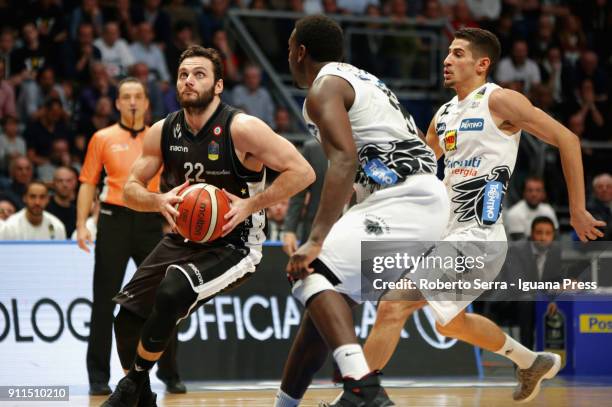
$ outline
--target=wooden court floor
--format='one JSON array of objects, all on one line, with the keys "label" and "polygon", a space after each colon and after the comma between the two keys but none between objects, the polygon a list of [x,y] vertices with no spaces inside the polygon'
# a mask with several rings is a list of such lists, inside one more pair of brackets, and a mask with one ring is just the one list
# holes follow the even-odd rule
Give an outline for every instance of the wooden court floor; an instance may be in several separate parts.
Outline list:
[{"label": "wooden court floor", "polygon": [[[389,389],[390,396],[397,406],[424,407],[452,406],[471,407],[481,406],[488,407],[517,406],[511,399],[511,388],[421,388],[401,389]],[[216,407],[272,407],[275,391],[265,390],[258,391],[225,391],[189,393],[185,395],[166,395],[159,401],[158,406],[176,406],[193,407],[197,406]],[[600,407],[612,405],[612,388],[593,387],[581,388],[573,387],[569,388],[553,387],[544,389],[539,397],[524,406],[568,407],[572,406],[588,407],[592,406]],[[305,407],[318,406],[318,402],[322,400],[329,401],[339,393],[335,389],[316,389],[307,393],[301,405]],[[99,406],[104,398],[91,398],[89,406]]]},{"label": "wooden court floor", "polygon": [[[512,388],[507,385],[502,386],[472,387],[392,387],[387,390],[397,406],[423,407],[438,406],[476,407],[478,406],[489,407],[518,406],[511,398]],[[158,395],[158,406],[163,407],[175,406],[190,407],[200,406],[211,407],[272,407],[275,390],[270,389],[254,390],[209,390],[189,385],[189,393],[184,395]],[[603,407],[612,405],[612,386],[581,386],[577,385],[565,386],[554,385],[545,387],[536,399],[524,406],[553,407]],[[34,406],[100,406],[106,397],[91,397],[82,395],[71,395],[69,402],[20,402],[14,403],[0,402],[0,406],[13,406],[17,407]],[[301,406],[318,406],[318,402],[322,400],[330,401],[340,390],[329,388],[318,388],[307,391]],[[161,389],[154,388],[155,392],[162,393]]]}]

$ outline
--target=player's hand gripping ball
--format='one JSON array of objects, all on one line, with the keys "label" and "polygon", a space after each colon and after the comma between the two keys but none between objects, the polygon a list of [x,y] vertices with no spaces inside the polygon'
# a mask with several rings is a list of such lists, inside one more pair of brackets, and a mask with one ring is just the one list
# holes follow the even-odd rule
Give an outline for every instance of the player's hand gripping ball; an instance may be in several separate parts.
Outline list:
[{"label": "player's hand gripping ball", "polygon": [[175,207],[179,213],[176,219],[177,230],[184,238],[194,242],[203,243],[212,241],[220,237],[222,228],[225,222],[224,217],[230,210],[230,202],[222,190],[212,185],[203,183],[188,185],[177,194],[184,199]]}]

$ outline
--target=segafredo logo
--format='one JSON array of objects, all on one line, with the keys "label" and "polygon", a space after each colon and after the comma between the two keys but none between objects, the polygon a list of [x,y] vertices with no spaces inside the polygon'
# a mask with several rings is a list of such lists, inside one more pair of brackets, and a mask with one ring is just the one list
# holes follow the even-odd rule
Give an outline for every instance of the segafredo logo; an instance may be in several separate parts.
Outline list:
[{"label": "segafredo logo", "polygon": [[483,129],[484,125],[484,121],[483,119],[475,118],[467,118],[469,119],[465,119],[461,122],[459,130],[464,131],[479,131]]}]

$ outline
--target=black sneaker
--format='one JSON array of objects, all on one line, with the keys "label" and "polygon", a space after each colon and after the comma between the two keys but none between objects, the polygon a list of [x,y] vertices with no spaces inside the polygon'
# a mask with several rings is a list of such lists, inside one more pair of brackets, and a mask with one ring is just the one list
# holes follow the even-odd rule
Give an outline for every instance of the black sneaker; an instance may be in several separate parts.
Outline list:
[{"label": "black sneaker", "polygon": [[139,401],[138,402],[137,407],[157,407],[156,400],[157,394],[151,390],[150,381],[148,377],[147,378],[140,393]]},{"label": "black sneaker", "polygon": [[111,389],[107,383],[90,383],[89,391],[89,395],[93,396],[108,395],[112,393]]},{"label": "black sneaker", "polygon": [[159,375],[159,371],[157,370],[156,375],[159,379],[161,381],[166,385],[166,392],[173,394],[185,394],[187,391],[185,384],[181,381],[179,377],[169,378],[164,377]]},{"label": "black sneaker", "polygon": [[336,403],[332,404],[321,402],[318,407],[386,407],[395,405],[389,398],[386,392],[380,383],[380,371],[374,371],[360,379],[356,380],[349,378],[344,379],[344,390],[340,399]]},{"label": "black sneaker", "polygon": [[127,376],[120,380],[111,396],[100,406],[103,407],[136,407],[139,399],[139,390],[137,384]]}]

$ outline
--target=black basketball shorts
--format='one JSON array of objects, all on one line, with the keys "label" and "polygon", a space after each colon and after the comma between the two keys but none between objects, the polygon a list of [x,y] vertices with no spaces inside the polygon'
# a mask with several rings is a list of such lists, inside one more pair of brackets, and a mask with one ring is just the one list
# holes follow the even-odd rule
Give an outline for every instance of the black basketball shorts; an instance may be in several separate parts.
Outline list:
[{"label": "black basketball shorts", "polygon": [[113,299],[117,303],[144,318],[148,317],[152,310],[154,304],[157,289],[167,272],[178,272],[184,275],[198,296],[191,309],[217,295],[243,282],[255,272],[256,268],[262,257],[261,251],[244,246],[239,246],[219,240],[205,244],[186,242],[180,236],[171,234],[164,237],[139,267],[132,278],[126,285]]}]

